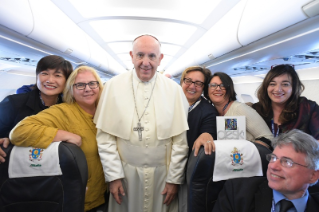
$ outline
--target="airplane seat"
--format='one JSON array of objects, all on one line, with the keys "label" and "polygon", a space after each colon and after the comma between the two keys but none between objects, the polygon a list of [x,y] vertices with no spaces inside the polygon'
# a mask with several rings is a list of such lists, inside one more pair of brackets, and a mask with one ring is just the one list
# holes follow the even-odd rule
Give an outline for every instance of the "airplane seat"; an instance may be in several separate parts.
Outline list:
[{"label": "airplane seat", "polygon": [[[199,212],[197,211],[206,212],[211,212],[218,197],[219,193],[223,187],[226,180],[216,181],[218,182],[213,182],[213,178],[215,162],[215,156],[216,152],[214,152],[210,155],[205,155],[204,149],[205,148],[201,147],[196,158],[193,153],[190,155],[187,168],[187,173],[186,180],[187,178],[188,200],[188,212]],[[271,153],[271,150],[270,150],[264,146],[257,143],[253,143],[256,147],[259,153],[260,158],[261,162],[263,176],[266,176],[268,162],[265,155]]]},{"label": "airplane seat", "polygon": [[10,155],[14,145],[11,145],[7,148],[0,147],[6,152],[7,155],[5,163],[0,164],[0,211],[7,212],[14,212],[18,211],[31,212],[35,211],[58,212],[62,211],[75,212],[84,211],[84,206],[86,187],[88,176],[88,171],[86,158],[82,150],[76,145],[64,142],[61,142],[58,147],[59,161],[62,175],[50,176],[39,176],[31,177],[9,178],[8,175],[8,168],[10,160]]}]

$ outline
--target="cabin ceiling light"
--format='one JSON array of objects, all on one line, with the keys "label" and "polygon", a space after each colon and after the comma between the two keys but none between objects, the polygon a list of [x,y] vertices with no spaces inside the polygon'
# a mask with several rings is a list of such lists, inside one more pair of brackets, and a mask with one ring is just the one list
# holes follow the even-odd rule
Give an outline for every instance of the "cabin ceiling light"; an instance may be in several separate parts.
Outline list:
[{"label": "cabin ceiling light", "polygon": [[153,18],[160,18],[164,17],[168,19],[181,20],[190,22],[200,24],[207,18],[214,9],[222,0],[198,0],[194,1],[192,0],[174,1],[168,0],[154,1],[136,0],[132,1],[120,0],[95,0],[93,5],[91,1],[81,0],[68,0],[78,11],[84,18],[88,19],[88,18],[118,16],[144,17]]},{"label": "cabin ceiling light", "polygon": [[[105,20],[93,21],[89,23],[98,34],[105,42],[120,41],[131,41],[136,37],[141,34],[151,34],[155,35],[163,43],[170,43],[178,45],[184,45],[197,29],[195,26],[178,23],[160,21],[140,20],[117,19],[113,20]],[[128,27],[122,27],[126,25]],[[111,30],[112,33],[110,33],[110,28]]]}]

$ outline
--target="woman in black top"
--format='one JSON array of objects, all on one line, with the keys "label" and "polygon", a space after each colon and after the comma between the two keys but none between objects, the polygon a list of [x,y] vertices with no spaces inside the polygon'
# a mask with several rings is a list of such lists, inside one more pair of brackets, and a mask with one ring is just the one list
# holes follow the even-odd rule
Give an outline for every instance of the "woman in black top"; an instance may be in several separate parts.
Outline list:
[{"label": "woman in black top", "polygon": [[[10,132],[16,124],[27,116],[34,115],[52,105],[62,102],[61,94],[63,91],[67,79],[73,70],[73,68],[70,62],[59,56],[51,55],[42,58],[38,63],[36,69],[36,84],[33,88],[33,90],[27,93],[11,95],[7,96],[0,104],[0,144],[4,143],[5,145],[9,144],[9,134]],[[4,158],[6,155],[0,147],[0,163],[6,162]]]}]

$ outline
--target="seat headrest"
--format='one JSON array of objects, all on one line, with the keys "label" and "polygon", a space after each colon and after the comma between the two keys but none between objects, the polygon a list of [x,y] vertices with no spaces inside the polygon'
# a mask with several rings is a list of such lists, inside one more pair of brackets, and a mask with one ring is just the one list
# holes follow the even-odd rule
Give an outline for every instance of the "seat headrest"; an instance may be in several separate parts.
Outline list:
[{"label": "seat headrest", "polygon": [[244,177],[261,176],[263,175],[261,159],[260,158],[259,152],[255,145],[251,142],[246,140],[215,140],[215,164],[213,176],[213,182],[230,179]]}]

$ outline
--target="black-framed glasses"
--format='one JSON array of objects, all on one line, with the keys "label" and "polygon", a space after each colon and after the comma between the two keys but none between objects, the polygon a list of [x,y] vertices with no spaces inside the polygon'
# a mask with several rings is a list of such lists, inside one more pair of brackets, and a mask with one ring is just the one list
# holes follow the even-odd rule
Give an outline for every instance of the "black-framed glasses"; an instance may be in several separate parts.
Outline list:
[{"label": "black-framed glasses", "polygon": [[272,69],[277,66],[286,66],[284,65],[291,66],[293,68],[295,68],[295,65],[293,64],[274,64],[276,65],[272,65],[271,68]]},{"label": "black-framed glasses", "polygon": [[272,163],[278,160],[279,159],[282,166],[288,168],[290,168],[294,166],[294,164],[304,167],[308,168],[308,166],[297,163],[288,158],[285,157],[279,158],[274,154],[268,154],[267,153],[266,158],[270,163]]},{"label": "black-framed glasses", "polygon": [[196,82],[193,81],[189,78],[184,78],[183,81],[185,84],[189,86],[193,83],[194,83],[195,87],[203,87],[204,85],[204,83],[199,81],[194,81]]},{"label": "black-framed glasses", "polygon": [[217,87],[220,87],[221,90],[226,90],[226,86],[224,84],[210,83],[212,84],[208,84],[209,88],[213,90],[217,89]]},{"label": "black-framed glasses", "polygon": [[84,90],[86,87],[88,85],[90,89],[94,89],[98,87],[99,86],[99,82],[97,81],[91,81],[87,83],[84,83],[80,82],[73,85],[74,87],[75,85],[76,89],[80,90]]}]

